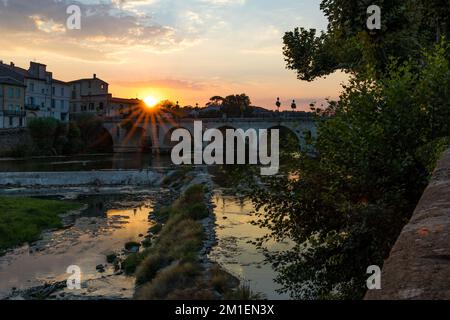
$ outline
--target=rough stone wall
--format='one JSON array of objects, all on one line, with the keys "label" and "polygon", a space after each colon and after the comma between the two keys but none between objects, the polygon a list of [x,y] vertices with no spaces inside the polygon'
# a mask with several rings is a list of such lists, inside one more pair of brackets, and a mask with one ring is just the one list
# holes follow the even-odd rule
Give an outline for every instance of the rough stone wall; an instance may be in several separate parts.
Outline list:
[{"label": "rough stone wall", "polygon": [[6,154],[10,152],[20,145],[29,144],[31,143],[31,138],[29,134],[27,129],[19,128],[21,129],[0,129],[0,156]]},{"label": "rough stone wall", "polygon": [[405,226],[391,253],[383,268],[381,280],[382,290],[370,290],[366,296],[366,300],[421,300],[450,299],[450,150],[447,150],[440,160],[429,185],[425,191],[417,207],[409,224]]},{"label": "rough stone wall", "polygon": [[91,171],[81,172],[83,171],[65,172],[0,172],[0,187],[4,186],[23,187],[37,187],[60,186],[81,186],[85,185],[102,186],[136,186],[140,185],[153,186],[159,185],[160,181],[163,177],[162,173],[151,171],[125,170],[116,171],[111,170],[109,171]]}]

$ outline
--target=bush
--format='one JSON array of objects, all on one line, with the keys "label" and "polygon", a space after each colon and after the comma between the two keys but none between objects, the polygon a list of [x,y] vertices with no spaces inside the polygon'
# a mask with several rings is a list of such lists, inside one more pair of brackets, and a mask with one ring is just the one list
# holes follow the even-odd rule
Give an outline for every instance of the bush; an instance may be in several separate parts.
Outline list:
[{"label": "bush", "polygon": [[54,155],[55,151],[54,150],[55,141],[57,138],[57,128],[61,125],[56,119],[52,118],[36,118],[28,121],[28,128],[33,141],[35,146],[35,151],[40,155]]},{"label": "bush", "polygon": [[161,231],[163,227],[162,224],[158,223],[156,224],[149,229],[149,232],[155,235],[156,235]]},{"label": "bush", "polygon": [[132,275],[135,273],[138,266],[143,260],[144,258],[144,254],[142,253],[133,253],[129,255],[128,255],[125,260],[121,263],[122,269],[126,275]]},{"label": "bush", "polygon": [[151,254],[144,259],[137,269],[136,274],[136,283],[138,286],[150,281],[153,279],[159,270],[167,266],[172,262],[170,258],[158,252]]},{"label": "bush", "polygon": [[137,299],[152,300],[162,300],[167,299],[168,295],[178,289],[184,289],[194,285],[200,270],[200,266],[192,263],[182,263],[180,264],[175,264],[160,271],[152,281],[138,289],[136,295]]},{"label": "bush", "polygon": [[225,295],[225,299],[228,300],[242,300],[246,301],[255,300],[260,300],[264,299],[264,295],[260,293],[255,293],[252,291],[248,282],[243,282],[237,289],[230,291]]},{"label": "bush", "polygon": [[210,213],[207,206],[203,203],[198,203],[188,207],[187,210],[186,214],[187,214],[189,218],[191,218],[195,220],[201,220],[206,218],[209,217]]},{"label": "bush", "polygon": [[217,265],[215,265],[211,270],[210,286],[215,290],[221,294],[223,294],[234,288],[239,285],[239,281],[234,277],[227,272],[222,269]]}]

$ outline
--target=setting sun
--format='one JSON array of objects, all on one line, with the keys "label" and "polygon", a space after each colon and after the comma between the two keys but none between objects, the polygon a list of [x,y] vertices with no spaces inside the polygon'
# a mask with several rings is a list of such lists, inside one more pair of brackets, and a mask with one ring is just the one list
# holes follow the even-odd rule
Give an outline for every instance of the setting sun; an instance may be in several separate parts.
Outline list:
[{"label": "setting sun", "polygon": [[149,96],[145,98],[144,101],[147,106],[147,107],[151,108],[155,106],[158,102],[159,101],[155,98],[151,96]]}]

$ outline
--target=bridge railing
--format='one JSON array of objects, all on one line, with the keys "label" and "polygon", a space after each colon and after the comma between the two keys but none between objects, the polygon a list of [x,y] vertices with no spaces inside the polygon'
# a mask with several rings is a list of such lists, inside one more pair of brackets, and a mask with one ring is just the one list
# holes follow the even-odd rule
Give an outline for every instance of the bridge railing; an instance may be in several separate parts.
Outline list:
[{"label": "bridge railing", "polygon": [[[229,117],[207,118],[198,117],[180,118],[172,118],[166,119],[162,118],[160,122],[177,122],[177,123],[198,121],[207,122],[225,123],[242,122],[255,122],[278,121],[313,121],[314,117],[311,115],[307,115],[303,114],[294,116],[281,114],[279,115],[275,114],[269,116],[267,115],[255,117],[245,117],[243,118],[239,117],[227,118]],[[121,117],[104,117],[105,122],[120,122],[125,119]]]}]

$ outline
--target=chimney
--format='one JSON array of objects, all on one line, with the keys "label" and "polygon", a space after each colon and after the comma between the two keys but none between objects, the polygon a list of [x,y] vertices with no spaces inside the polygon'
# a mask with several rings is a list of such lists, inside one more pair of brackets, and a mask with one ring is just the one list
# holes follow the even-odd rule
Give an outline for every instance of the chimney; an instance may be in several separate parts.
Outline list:
[{"label": "chimney", "polygon": [[10,66],[13,67],[16,65],[12,62],[10,62]]},{"label": "chimney", "polygon": [[96,73],[95,75],[94,73],[93,78],[96,79],[97,77]]}]

